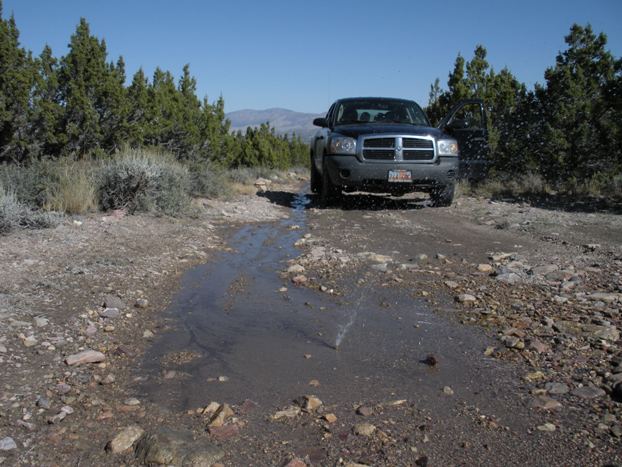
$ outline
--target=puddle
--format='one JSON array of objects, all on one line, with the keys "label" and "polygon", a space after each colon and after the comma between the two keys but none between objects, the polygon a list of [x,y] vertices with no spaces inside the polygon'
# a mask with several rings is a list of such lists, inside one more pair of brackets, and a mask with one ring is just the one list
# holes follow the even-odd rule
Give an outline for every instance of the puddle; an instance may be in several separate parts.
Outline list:
[{"label": "puddle", "polygon": [[[290,218],[277,224],[247,226],[239,230],[228,242],[235,251],[223,253],[208,264],[193,268],[184,275],[181,289],[174,299],[167,315],[175,327],[157,338],[144,360],[140,372],[148,377],[138,391],[163,407],[176,411],[205,406],[212,400],[237,404],[249,398],[270,410],[286,405],[300,395],[314,393],[324,400],[351,405],[354,401],[406,399],[447,414],[458,400],[473,402],[495,410],[505,410],[502,397],[489,397],[502,389],[504,378],[510,381],[512,368],[483,357],[482,351],[491,342],[480,331],[449,322],[427,308],[425,303],[414,299],[408,291],[378,288],[357,289],[354,285],[345,299],[294,286],[279,276],[287,267],[287,260],[299,255],[292,244],[305,233],[306,197],[302,193],[294,199]],[[166,356],[176,352],[184,352],[196,357],[179,363]],[[458,396],[451,400],[441,394],[444,386],[451,386]],[[433,353],[439,362],[434,368],[420,362]],[[335,345],[339,331],[347,328],[337,351]],[[308,386],[313,378],[321,382],[319,387]],[[167,371],[176,371],[168,380],[162,376]],[[277,292],[283,286],[289,287],[287,293]],[[290,229],[297,224],[301,229]]]}]

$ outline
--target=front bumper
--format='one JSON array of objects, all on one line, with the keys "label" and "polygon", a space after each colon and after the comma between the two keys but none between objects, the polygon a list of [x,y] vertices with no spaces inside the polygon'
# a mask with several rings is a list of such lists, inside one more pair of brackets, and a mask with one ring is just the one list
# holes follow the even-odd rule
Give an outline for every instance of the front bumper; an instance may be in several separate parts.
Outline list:
[{"label": "front bumper", "polygon": [[[334,155],[326,155],[325,164],[330,179],[333,184],[347,191],[402,192],[431,189],[438,186],[445,186],[455,183],[458,175],[459,162],[457,157],[438,157],[435,162],[429,163],[370,161],[361,162],[356,156]],[[388,182],[388,170],[401,170],[410,170],[412,174],[412,183],[400,183]]]}]

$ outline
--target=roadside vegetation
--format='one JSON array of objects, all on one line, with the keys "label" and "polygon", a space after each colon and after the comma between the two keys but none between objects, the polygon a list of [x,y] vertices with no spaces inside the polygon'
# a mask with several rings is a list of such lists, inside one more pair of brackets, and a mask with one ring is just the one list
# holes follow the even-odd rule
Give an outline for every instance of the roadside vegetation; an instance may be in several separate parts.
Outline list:
[{"label": "roadside vegetation", "polygon": [[110,63],[105,42],[91,35],[88,23],[82,18],[70,40],[68,54],[58,59],[47,45],[38,57],[20,46],[18,28],[13,18],[1,18],[2,4],[0,0],[0,212],[0,231],[5,232],[17,227],[43,227],[57,222],[61,214],[81,214],[97,210],[125,209],[129,212],[150,212],[176,216],[188,213],[191,196],[214,197],[231,195],[242,184],[253,183],[258,176],[268,177],[307,163],[308,147],[297,135],[277,135],[268,123],[233,134],[224,111],[224,99],[220,97],[212,102],[196,95],[196,82],[186,65],[177,81],[171,72],[156,69],[151,80],[139,69],[127,86],[123,57]]},{"label": "roadside vegetation", "polygon": [[[127,84],[123,57],[109,61],[105,42],[92,35],[88,24],[83,18],[70,38],[67,55],[57,58],[47,45],[38,57],[20,45],[17,25],[13,18],[4,19],[0,0],[0,232],[5,232],[17,227],[41,227],[56,224],[62,214],[80,214],[97,210],[124,209],[130,212],[150,212],[176,216],[186,214],[191,197],[221,197],[242,189],[258,177],[271,178],[275,172],[308,165],[308,145],[295,135],[277,135],[268,123],[232,134],[222,95],[214,101],[196,96],[196,80],[186,65],[177,80],[171,72],[157,68],[150,79],[139,69]],[[505,68],[497,73],[486,61],[486,48],[478,45],[470,62],[459,54],[444,90],[437,79],[431,88],[427,111],[434,122],[462,98],[482,98],[487,105],[493,166],[491,180],[474,187],[461,186],[462,192],[487,196],[529,197],[562,194],[569,196],[605,197],[618,203],[622,197],[622,61],[606,49],[606,35],[593,33],[591,27],[574,25],[566,39],[567,47],[544,74],[545,82],[530,90]]]},{"label": "roadside vegetation", "polygon": [[618,202],[622,199],[622,61],[607,49],[607,37],[604,33],[596,34],[589,25],[584,27],[574,24],[565,39],[568,48],[558,54],[554,65],[546,69],[543,83],[538,83],[531,91],[506,68],[499,71],[493,69],[486,60],[487,52],[483,45],[476,46],[472,60],[467,61],[460,55],[456,57],[454,68],[449,74],[446,89],[441,88],[439,78],[431,86],[427,113],[436,124],[460,99],[479,98],[484,100],[487,110],[492,162],[491,181],[468,189],[475,192],[518,197],[553,194],[587,197],[602,196]]}]

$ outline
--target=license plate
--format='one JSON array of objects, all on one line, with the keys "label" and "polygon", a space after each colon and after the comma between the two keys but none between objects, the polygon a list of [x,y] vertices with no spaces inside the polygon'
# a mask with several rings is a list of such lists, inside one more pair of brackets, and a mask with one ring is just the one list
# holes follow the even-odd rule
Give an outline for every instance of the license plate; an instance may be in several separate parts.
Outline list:
[{"label": "license plate", "polygon": [[399,183],[407,183],[412,182],[412,174],[410,170],[389,170],[388,175],[388,182]]}]

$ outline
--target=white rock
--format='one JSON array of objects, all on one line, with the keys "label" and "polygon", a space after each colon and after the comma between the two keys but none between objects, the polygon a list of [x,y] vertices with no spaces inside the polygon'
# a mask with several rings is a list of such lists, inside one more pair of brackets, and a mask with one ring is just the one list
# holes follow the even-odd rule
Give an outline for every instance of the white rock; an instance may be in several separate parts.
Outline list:
[{"label": "white rock", "polygon": [[0,439],[0,451],[7,451],[12,450],[17,448],[17,445],[13,439],[14,438],[8,437],[4,437],[6,438]]},{"label": "white rock", "polygon": [[128,426],[120,432],[110,441],[106,447],[108,451],[116,454],[129,450],[138,439],[141,438],[145,430],[138,426]]},{"label": "white rock", "polygon": [[85,350],[85,351],[66,357],[65,363],[70,366],[79,365],[87,363],[97,363],[105,361],[106,358],[104,354],[100,352],[92,350]]}]

